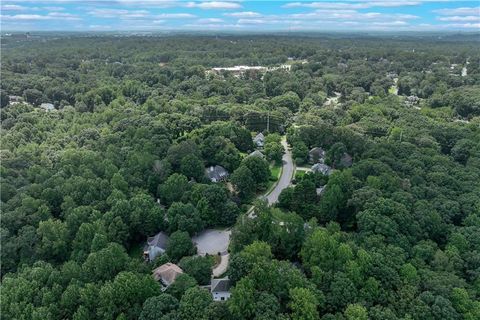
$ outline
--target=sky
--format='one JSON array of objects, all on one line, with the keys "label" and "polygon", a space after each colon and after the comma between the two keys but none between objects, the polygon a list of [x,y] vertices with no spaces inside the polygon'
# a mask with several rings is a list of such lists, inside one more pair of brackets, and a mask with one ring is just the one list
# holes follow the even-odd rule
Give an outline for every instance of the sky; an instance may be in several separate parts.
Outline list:
[{"label": "sky", "polygon": [[354,0],[332,1],[328,0],[306,1],[246,1],[234,0],[214,1],[210,0],[198,1],[163,0],[65,0],[1,0],[1,31],[181,31],[233,31],[256,32],[285,31],[312,31],[317,32],[340,31],[389,31],[480,31],[480,0],[471,1],[427,0]]}]

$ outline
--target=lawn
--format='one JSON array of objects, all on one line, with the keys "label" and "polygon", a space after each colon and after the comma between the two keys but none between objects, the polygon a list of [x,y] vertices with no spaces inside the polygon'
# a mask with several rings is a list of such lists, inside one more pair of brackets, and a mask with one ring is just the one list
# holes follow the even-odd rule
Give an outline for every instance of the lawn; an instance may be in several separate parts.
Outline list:
[{"label": "lawn", "polygon": [[303,178],[303,177],[306,173],[306,171],[300,170],[296,170],[295,175],[295,179],[298,180],[302,178]]},{"label": "lawn", "polygon": [[270,165],[271,176],[270,177],[267,186],[267,190],[270,190],[274,184],[278,181],[282,169],[282,165],[279,165],[275,163]]},{"label": "lawn", "polygon": [[271,175],[270,180],[277,181],[280,175],[281,170],[282,166],[280,165],[275,164],[270,166]]}]

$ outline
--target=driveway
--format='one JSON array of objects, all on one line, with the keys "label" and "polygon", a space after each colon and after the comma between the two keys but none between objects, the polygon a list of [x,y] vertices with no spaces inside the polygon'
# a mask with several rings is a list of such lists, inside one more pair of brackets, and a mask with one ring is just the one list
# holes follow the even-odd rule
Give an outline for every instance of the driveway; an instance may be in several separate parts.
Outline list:
[{"label": "driveway", "polygon": [[295,167],[293,161],[291,151],[289,150],[285,137],[281,142],[285,150],[285,153],[282,158],[283,165],[282,172],[277,184],[274,188],[266,197],[269,205],[276,203],[281,192],[281,191],[289,186],[293,177],[295,171]]},{"label": "driveway", "polygon": [[197,248],[197,253],[200,255],[205,255],[207,254],[212,255],[216,255],[219,253],[223,253],[227,252],[230,240],[231,231],[227,230],[218,230],[208,229],[203,231],[199,234],[191,238],[193,242]]},{"label": "driveway", "polygon": [[221,260],[219,264],[212,270],[212,273],[214,277],[218,277],[225,273],[227,270],[227,269],[229,262],[229,254],[227,253],[223,255],[221,255]]}]

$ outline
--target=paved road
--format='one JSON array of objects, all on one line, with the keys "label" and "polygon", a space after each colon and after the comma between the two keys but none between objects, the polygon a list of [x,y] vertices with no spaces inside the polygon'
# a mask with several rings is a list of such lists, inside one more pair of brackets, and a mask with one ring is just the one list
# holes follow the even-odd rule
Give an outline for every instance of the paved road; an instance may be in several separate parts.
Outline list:
[{"label": "paved road", "polygon": [[291,151],[289,150],[285,137],[282,141],[282,144],[285,150],[285,154],[284,154],[282,159],[283,163],[283,168],[281,176],[277,184],[273,190],[267,195],[268,204],[271,205],[277,202],[280,194],[283,189],[287,188],[290,184],[294,174],[295,168],[293,161]]}]

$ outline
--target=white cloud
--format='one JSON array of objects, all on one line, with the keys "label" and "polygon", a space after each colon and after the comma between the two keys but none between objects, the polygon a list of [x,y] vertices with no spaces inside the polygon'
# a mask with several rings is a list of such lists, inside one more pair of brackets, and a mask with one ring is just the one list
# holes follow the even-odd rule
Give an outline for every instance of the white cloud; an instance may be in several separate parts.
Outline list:
[{"label": "white cloud", "polygon": [[267,23],[267,20],[257,19],[240,19],[236,22],[239,24],[262,24]]},{"label": "white cloud", "polygon": [[448,28],[452,28],[469,29],[480,29],[480,23],[467,23],[463,24],[450,24],[444,25]]},{"label": "white cloud", "polygon": [[186,13],[165,13],[161,14],[155,15],[155,17],[163,19],[179,19],[192,18],[196,18],[196,16],[192,14]]},{"label": "white cloud", "polygon": [[40,9],[51,11],[61,11],[65,10],[65,8],[56,6],[46,6],[48,7],[43,7]]},{"label": "white cloud", "polygon": [[110,9],[104,8],[102,9],[95,9],[88,12],[89,15],[100,18],[112,18],[129,19],[144,18],[148,16],[149,15],[149,11],[145,10],[134,10],[114,9]]},{"label": "white cloud", "polygon": [[52,20],[62,20],[67,21],[82,20],[79,16],[71,14],[67,14],[58,12],[51,12],[46,15],[32,14],[27,14],[7,15],[3,15],[1,16],[1,20],[10,21],[31,21]]},{"label": "white cloud", "polygon": [[422,3],[419,1],[369,1],[365,2],[298,2],[288,3],[283,6],[284,8],[305,7],[309,8],[326,9],[363,9],[375,7],[396,7],[418,5]]},{"label": "white cloud", "polygon": [[351,21],[359,20],[364,21],[383,20],[387,21],[398,20],[408,20],[420,18],[418,16],[406,14],[390,14],[375,12],[367,12],[365,13],[354,10],[316,10],[312,12],[296,14],[291,14],[289,17],[296,19],[303,19],[326,20],[353,20]]},{"label": "white cloud", "polygon": [[2,5],[1,8],[2,11],[21,11],[26,9],[28,8],[19,5],[9,4],[4,4],[6,5]]},{"label": "white cloud", "polygon": [[239,3],[222,1],[209,1],[205,2],[188,2],[184,5],[187,7],[193,8],[210,9],[237,9],[242,7]]},{"label": "white cloud", "polygon": [[219,23],[223,23],[224,21],[223,19],[217,18],[203,18],[205,19],[201,19],[197,20],[197,23],[204,24]]},{"label": "white cloud", "polygon": [[453,8],[449,8],[434,10],[435,13],[442,15],[463,16],[480,15],[480,6],[478,7],[465,7]]},{"label": "white cloud", "polygon": [[442,21],[480,21],[480,16],[447,16],[443,17],[437,17],[437,20]]},{"label": "white cloud", "polygon": [[244,11],[244,12],[224,13],[225,16],[227,16],[239,18],[251,18],[262,17],[262,14],[261,14],[257,12],[248,11]]}]

